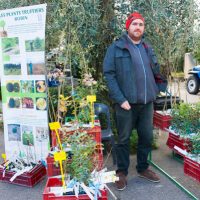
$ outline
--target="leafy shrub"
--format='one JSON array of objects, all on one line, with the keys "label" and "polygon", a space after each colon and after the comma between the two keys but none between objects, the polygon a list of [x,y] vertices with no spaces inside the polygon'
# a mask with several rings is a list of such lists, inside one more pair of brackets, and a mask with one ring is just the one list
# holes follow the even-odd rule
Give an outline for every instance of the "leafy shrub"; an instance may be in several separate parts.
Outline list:
[{"label": "leafy shrub", "polygon": [[182,136],[186,136],[186,137],[192,133],[197,133],[200,129],[200,103],[193,104],[181,103],[180,105],[176,105],[172,110],[172,114],[171,112],[172,118],[171,125],[172,129],[173,129]]}]

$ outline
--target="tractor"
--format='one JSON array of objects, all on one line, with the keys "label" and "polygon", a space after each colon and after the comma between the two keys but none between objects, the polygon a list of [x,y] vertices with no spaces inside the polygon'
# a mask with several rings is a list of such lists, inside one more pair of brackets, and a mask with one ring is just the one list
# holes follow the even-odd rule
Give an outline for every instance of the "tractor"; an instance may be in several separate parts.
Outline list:
[{"label": "tractor", "polygon": [[188,74],[190,74],[190,75],[187,80],[186,87],[186,88],[188,92],[188,93],[193,94],[197,94],[199,92],[200,86],[200,65],[194,67],[192,67],[194,68],[190,70]]}]

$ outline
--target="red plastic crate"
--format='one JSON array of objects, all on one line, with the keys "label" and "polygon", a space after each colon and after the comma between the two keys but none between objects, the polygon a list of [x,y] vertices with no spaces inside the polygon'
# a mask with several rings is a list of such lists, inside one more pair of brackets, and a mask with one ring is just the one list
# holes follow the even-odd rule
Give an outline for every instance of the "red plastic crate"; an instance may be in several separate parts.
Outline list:
[{"label": "red plastic crate", "polygon": [[[61,174],[60,169],[60,165],[56,166],[55,163],[53,156],[48,155],[47,159],[46,157],[47,165],[47,174],[49,177],[54,176],[60,175]],[[95,154],[92,159],[93,159],[94,167],[96,167],[98,171],[102,169],[103,165],[103,153],[101,148],[99,148]]]},{"label": "red plastic crate", "polygon": [[[62,183],[60,179],[51,177],[50,179],[49,177],[45,187],[43,194],[43,200],[77,200],[77,199],[74,195],[59,196],[55,196],[55,194],[51,193],[50,188],[53,187],[58,187],[62,186]],[[105,200],[109,199],[107,197],[107,192],[106,190],[102,190],[101,193],[102,197],[98,197],[98,200]],[[82,200],[89,200],[91,199],[87,196],[89,195],[83,194],[85,195],[79,195],[79,198],[78,199]]]},{"label": "red plastic crate", "polygon": [[169,115],[162,114],[156,111],[155,110],[153,117],[153,123],[154,127],[160,128],[160,129],[164,130],[164,129],[169,127],[170,125],[170,124],[172,117]]},{"label": "red plastic crate", "polygon": [[[92,128],[80,128],[79,131],[85,131],[90,135],[91,135],[96,142],[97,143],[101,143],[101,128],[100,126],[96,126]],[[54,131],[52,131],[51,134],[52,147],[55,147],[57,144],[57,140],[56,135]],[[64,134],[73,134],[74,132],[75,131],[70,131],[66,133],[64,133],[61,131],[59,131],[59,135],[62,142],[62,138],[64,137]]]},{"label": "red plastic crate", "polygon": [[169,148],[174,149],[174,146],[176,146],[182,149],[183,150],[185,150],[189,152],[190,150],[191,144],[189,140],[189,139],[180,138],[180,136],[178,135],[172,134],[174,133],[169,132],[169,134],[168,139],[166,144],[167,144]]},{"label": "red plastic crate", "polygon": [[187,157],[184,157],[184,173],[188,175],[189,176],[193,177],[195,179],[200,182],[200,163],[196,162],[193,160]]},{"label": "red plastic crate", "polygon": [[98,147],[95,154],[93,157],[94,168],[96,168],[99,172],[103,167],[103,151],[101,147],[101,145],[99,149]]},{"label": "red plastic crate", "polygon": [[100,126],[96,126],[92,128],[83,129],[84,131],[88,131],[86,132],[93,137],[96,142],[97,143],[101,143],[102,142],[101,139],[101,127]]},{"label": "red plastic crate", "polygon": [[54,157],[49,155],[48,156],[46,159],[47,163],[47,176],[51,177],[52,176],[56,176],[61,174],[60,170],[60,166],[58,165],[57,167],[55,164]]},{"label": "red plastic crate", "polygon": [[0,168],[0,181],[9,183],[19,185],[28,187],[32,187],[45,178],[46,174],[46,167],[41,164],[37,164],[33,169],[28,172],[26,172],[15,178],[13,182],[10,181],[10,179],[15,173],[16,172],[8,171],[6,170],[4,178],[3,175],[3,170],[4,169]]}]

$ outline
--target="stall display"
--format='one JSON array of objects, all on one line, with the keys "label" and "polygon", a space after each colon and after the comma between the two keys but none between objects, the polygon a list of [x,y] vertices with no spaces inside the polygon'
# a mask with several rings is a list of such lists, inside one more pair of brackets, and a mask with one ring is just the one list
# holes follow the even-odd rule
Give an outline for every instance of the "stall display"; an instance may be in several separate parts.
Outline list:
[{"label": "stall display", "polygon": [[200,139],[199,141],[200,135],[200,120],[199,122],[200,116],[200,103],[192,104],[182,103],[176,107],[173,108],[171,114],[172,116],[171,125],[167,131],[169,132],[169,136],[167,141],[167,145],[174,151],[176,152],[184,158],[184,173],[194,178],[199,181],[200,181],[199,176],[200,165],[199,167],[200,159]]},{"label": "stall display", "polygon": [[[101,168],[97,163],[98,160],[97,157],[103,158],[102,149],[100,144],[101,138],[94,140],[93,133],[88,134],[88,132],[84,130],[77,129],[68,133],[65,129],[67,128],[63,129],[58,122],[50,123],[50,129],[53,130],[57,140],[57,148],[54,147],[54,151],[51,152],[54,159],[54,161],[59,161],[59,167],[55,173],[60,173],[60,178],[49,177],[43,195],[43,200],[54,199],[77,199],[75,198],[84,199],[95,199],[93,200],[102,199],[102,200],[107,199],[107,194],[106,190],[108,190],[112,193],[109,189],[106,184],[108,182],[114,182],[118,179],[116,176],[115,172],[106,172],[106,170]],[[62,139],[61,141],[59,132],[66,133],[62,135]],[[48,164],[48,168],[53,166]],[[52,167],[49,172],[53,172]]]},{"label": "stall display", "polygon": [[197,160],[195,160],[187,156],[185,156],[184,159],[184,173],[189,176],[193,177],[195,179],[200,182],[200,160],[199,158],[197,163]]},{"label": "stall display", "polygon": [[46,177],[46,167],[41,163],[36,164],[32,163],[29,165],[26,164],[19,160],[15,162],[11,162],[7,161],[1,165],[0,166],[0,181],[23,186],[29,187],[33,187],[34,186]]}]

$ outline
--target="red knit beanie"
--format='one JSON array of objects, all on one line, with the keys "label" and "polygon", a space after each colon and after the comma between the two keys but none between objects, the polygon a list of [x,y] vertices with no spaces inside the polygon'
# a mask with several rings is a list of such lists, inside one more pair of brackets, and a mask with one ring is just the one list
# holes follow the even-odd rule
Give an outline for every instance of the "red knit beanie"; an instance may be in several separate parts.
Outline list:
[{"label": "red knit beanie", "polygon": [[144,18],[143,17],[140,13],[136,12],[133,12],[133,13],[129,15],[127,19],[125,24],[126,28],[127,31],[129,27],[133,20],[140,19],[144,22]]}]

